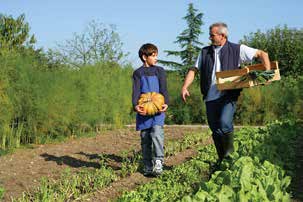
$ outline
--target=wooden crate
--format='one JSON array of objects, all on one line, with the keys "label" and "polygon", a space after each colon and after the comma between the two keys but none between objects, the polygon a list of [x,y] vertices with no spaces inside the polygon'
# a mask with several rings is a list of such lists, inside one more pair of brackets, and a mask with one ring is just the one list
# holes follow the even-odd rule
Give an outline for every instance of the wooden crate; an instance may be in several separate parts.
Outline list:
[{"label": "wooden crate", "polygon": [[273,81],[278,80],[280,80],[280,75],[277,61],[273,61],[269,64],[271,65],[271,69],[275,71],[274,77],[270,80],[264,83],[258,83],[255,81],[251,79],[247,79],[243,81],[241,80],[242,76],[247,75],[250,71],[257,70],[266,70],[263,64],[259,64],[248,66],[243,67],[245,68],[234,70],[229,70],[220,72],[216,72],[216,84],[218,89],[221,90],[237,89],[242,88],[248,88],[253,86],[260,85],[268,84]]}]

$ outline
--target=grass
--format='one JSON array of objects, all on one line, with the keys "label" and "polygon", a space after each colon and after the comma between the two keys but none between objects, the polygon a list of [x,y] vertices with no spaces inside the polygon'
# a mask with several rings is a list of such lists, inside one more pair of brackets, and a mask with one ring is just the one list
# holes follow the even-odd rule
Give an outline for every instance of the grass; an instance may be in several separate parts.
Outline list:
[{"label": "grass", "polygon": [[4,188],[0,187],[0,199],[2,199],[4,195]]},{"label": "grass", "polygon": [[[105,127],[97,133],[97,132],[90,131],[92,132],[80,132],[75,135],[71,136],[63,136],[65,135],[53,137],[44,137],[39,140],[40,142],[40,144],[54,144],[67,142],[71,140],[72,139],[78,139],[91,137],[95,137],[102,132],[113,130],[116,128],[112,126],[107,126],[109,127]],[[13,148],[15,147],[4,149],[0,148],[0,157],[5,155],[14,153],[16,150],[21,149],[32,149],[36,148],[36,144],[22,144],[17,148]]]}]

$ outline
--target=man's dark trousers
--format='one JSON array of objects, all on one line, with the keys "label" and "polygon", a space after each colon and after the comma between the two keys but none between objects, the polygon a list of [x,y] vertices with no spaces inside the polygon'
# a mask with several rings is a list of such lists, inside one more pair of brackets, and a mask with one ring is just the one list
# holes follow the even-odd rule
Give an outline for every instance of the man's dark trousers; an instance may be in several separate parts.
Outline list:
[{"label": "man's dark trousers", "polygon": [[233,151],[233,130],[234,132],[233,123],[233,119],[236,108],[236,102],[223,96],[221,98],[211,101],[206,102],[206,107],[208,123],[211,130],[213,134],[212,135],[220,161],[225,157],[231,152]]}]

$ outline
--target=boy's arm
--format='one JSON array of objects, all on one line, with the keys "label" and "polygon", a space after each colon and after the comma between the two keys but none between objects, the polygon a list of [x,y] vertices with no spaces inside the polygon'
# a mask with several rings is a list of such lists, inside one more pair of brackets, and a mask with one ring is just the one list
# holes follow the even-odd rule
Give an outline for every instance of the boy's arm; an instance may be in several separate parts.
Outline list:
[{"label": "boy's arm", "polygon": [[165,104],[168,105],[169,103],[169,99],[167,87],[167,82],[166,73],[164,69],[162,68],[160,68],[159,81],[159,85],[160,89],[159,89],[161,94],[163,95],[165,100]]},{"label": "boy's arm", "polygon": [[140,95],[140,76],[136,70],[133,74],[133,83],[132,96],[132,100],[133,108],[136,112],[135,106],[136,108]]}]

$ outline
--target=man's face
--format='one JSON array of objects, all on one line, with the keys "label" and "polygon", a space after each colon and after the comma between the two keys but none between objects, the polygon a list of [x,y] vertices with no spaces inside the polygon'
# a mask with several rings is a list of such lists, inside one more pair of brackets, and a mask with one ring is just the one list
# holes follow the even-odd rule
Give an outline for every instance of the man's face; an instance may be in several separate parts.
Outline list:
[{"label": "man's face", "polygon": [[148,56],[143,56],[143,57],[145,61],[145,65],[148,66],[153,66],[157,63],[157,59],[158,53],[153,53],[152,55]]},{"label": "man's face", "polygon": [[213,27],[210,32],[209,35],[209,39],[211,40],[212,44],[213,45],[220,46],[224,45],[225,39],[224,35],[223,34],[219,34],[218,32],[219,28],[217,27]]}]

